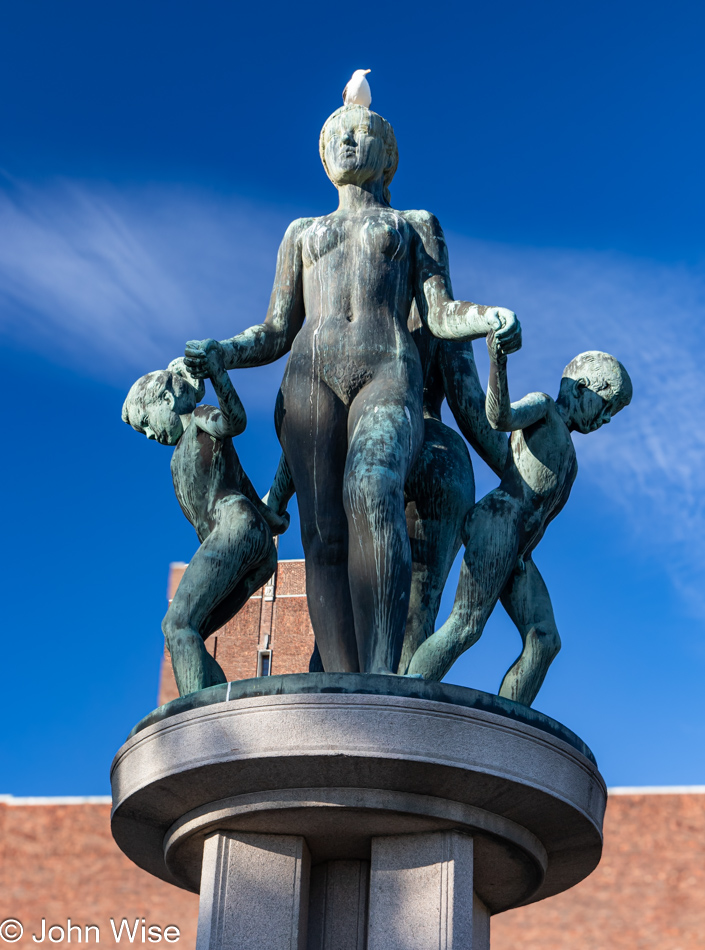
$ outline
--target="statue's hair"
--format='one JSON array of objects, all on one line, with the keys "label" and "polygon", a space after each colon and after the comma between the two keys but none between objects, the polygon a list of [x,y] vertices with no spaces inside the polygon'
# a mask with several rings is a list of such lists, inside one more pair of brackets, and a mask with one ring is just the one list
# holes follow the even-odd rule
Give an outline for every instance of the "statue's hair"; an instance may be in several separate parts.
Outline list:
[{"label": "statue's hair", "polygon": [[396,172],[398,165],[398,146],[393,128],[389,122],[377,113],[359,104],[343,105],[327,118],[322,128],[319,139],[319,152],[326,174],[330,177],[325,158],[326,132],[329,123],[335,118],[345,112],[355,109],[363,109],[380,120],[383,128],[384,140],[387,153],[391,160],[389,166],[384,173],[384,198],[387,204],[391,204],[389,186]]},{"label": "statue's hair", "polygon": [[122,420],[138,431],[144,431],[138,422],[133,422],[130,417],[130,408],[136,409],[138,413],[132,412],[133,418],[138,414],[141,418],[147,406],[157,401],[165,390],[171,391],[177,399],[190,390],[197,404],[205,394],[205,382],[190,375],[181,357],[169,363],[168,369],[148,373],[141,377],[131,386],[122,408]]},{"label": "statue's hair", "polygon": [[616,412],[630,403],[633,395],[632,381],[626,369],[615,357],[600,351],[587,351],[576,356],[564,369],[562,377],[577,380],[583,379],[587,386],[612,404]]}]

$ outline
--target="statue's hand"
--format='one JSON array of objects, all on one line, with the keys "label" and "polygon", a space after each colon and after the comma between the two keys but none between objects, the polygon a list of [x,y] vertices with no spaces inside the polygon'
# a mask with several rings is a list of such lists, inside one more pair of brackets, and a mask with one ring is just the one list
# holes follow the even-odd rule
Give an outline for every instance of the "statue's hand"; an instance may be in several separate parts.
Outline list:
[{"label": "statue's hand", "polygon": [[522,335],[521,326],[515,313],[505,308],[493,307],[488,310],[486,315],[490,324],[490,328],[494,335],[497,344],[505,355],[518,351],[522,344]]},{"label": "statue's hand", "polygon": [[507,356],[497,338],[496,331],[490,330],[486,338],[487,346],[490,358],[496,363],[501,363],[506,362]]},{"label": "statue's hand", "polygon": [[184,361],[188,369],[195,378],[207,378],[218,365],[222,368],[224,354],[222,346],[218,341],[211,339],[200,341],[190,341],[186,343]]},{"label": "statue's hand", "polygon": [[269,492],[262,500],[265,508],[263,515],[273,535],[283,534],[288,528],[290,523],[290,514],[285,510],[281,515],[276,512],[267,504],[269,496]]}]

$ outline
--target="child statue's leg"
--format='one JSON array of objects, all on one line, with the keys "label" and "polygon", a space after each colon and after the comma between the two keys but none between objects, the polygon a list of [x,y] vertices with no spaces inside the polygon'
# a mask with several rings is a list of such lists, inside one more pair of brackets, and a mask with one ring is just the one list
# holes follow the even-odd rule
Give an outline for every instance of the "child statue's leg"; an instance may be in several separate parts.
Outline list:
[{"label": "child statue's leg", "polygon": [[259,514],[244,496],[234,495],[219,501],[214,528],[193,557],[182,578],[162,625],[180,696],[226,681],[225,673],[205,648],[204,639],[234,616],[254,592],[266,582],[276,568],[276,551],[270,531]]},{"label": "child statue's leg", "polygon": [[480,637],[516,559],[518,503],[504,492],[497,489],[484,497],[474,508],[468,520],[468,540],[453,609],[446,623],[423,643],[412,658],[407,675],[421,675],[428,680],[440,682],[460,655],[472,646]]},{"label": "child statue's leg", "polygon": [[560,640],[548,591],[542,577],[532,560],[528,559],[524,562],[524,569],[515,569],[501,595],[502,604],[519,631],[523,642],[522,652],[505,676],[500,687],[499,695],[530,706],[534,700],[543,682],[550,665],[560,649]]}]

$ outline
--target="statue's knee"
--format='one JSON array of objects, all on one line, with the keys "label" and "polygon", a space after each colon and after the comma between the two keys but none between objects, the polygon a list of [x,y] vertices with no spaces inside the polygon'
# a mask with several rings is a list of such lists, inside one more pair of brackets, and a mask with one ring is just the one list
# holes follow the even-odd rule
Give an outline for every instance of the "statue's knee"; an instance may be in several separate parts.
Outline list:
[{"label": "statue's knee", "polygon": [[192,651],[194,648],[198,650],[203,642],[200,636],[192,629],[184,625],[173,624],[163,625],[163,630],[165,637],[166,646],[172,656],[177,653],[182,655],[184,651]]},{"label": "statue's knee", "polygon": [[556,628],[552,626],[537,625],[533,630],[537,646],[543,656],[550,661],[553,660],[560,650],[561,646],[561,642],[559,634]]},{"label": "statue's knee", "polygon": [[402,513],[404,508],[404,481],[398,473],[388,470],[379,471],[372,474],[366,473],[364,476],[354,470],[346,477],[344,485],[344,503],[347,511],[362,513],[363,515],[398,502]]},{"label": "statue's knee", "polygon": [[168,648],[170,639],[177,631],[177,626],[175,617],[171,609],[164,618],[161,626]]}]

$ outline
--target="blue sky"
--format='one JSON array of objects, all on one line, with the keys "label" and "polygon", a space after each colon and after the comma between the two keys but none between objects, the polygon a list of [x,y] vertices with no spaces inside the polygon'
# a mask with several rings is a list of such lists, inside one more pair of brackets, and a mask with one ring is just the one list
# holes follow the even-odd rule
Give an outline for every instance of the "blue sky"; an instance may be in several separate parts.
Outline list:
[{"label": "blue sky", "polygon": [[[197,541],[172,495],[168,450],[138,436],[120,422],[121,400],[133,379],[179,355],[189,337],[226,337],[263,318],[279,240],[291,218],[330,211],[336,198],[317,157],[317,135],[354,67],[372,67],[373,107],[393,123],[401,161],[391,192],[396,208],[429,208],[446,228],[456,296],[515,309],[523,322],[525,346],[509,363],[511,394],[556,390],[563,366],[582,349],[609,349],[626,364],[635,382],[635,400],[605,431],[576,439],[581,473],[569,504],[535,555],[551,591],[564,646],[535,705],[575,730],[592,746],[609,785],[705,783],[702,685],[705,668],[705,447],[700,400],[705,343],[704,192],[702,181],[703,10],[699,3],[413,3],[383,9],[322,5],[149,2],[23,2],[4,9],[0,51],[0,367],[10,401],[2,472],[5,506],[2,561],[6,714],[0,770],[0,792],[25,795],[106,793],[110,759],[133,723],[155,705],[168,563],[190,558]],[[271,418],[282,364],[232,374],[250,417],[237,449],[255,484],[265,492],[279,456]],[[499,610],[479,643],[453,669],[448,680],[493,691],[518,650],[517,635]],[[301,555],[294,525],[282,539],[282,557]],[[478,492],[493,488],[493,477],[477,461]],[[476,345],[482,375],[487,371],[483,346]]]}]

